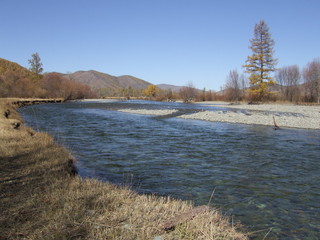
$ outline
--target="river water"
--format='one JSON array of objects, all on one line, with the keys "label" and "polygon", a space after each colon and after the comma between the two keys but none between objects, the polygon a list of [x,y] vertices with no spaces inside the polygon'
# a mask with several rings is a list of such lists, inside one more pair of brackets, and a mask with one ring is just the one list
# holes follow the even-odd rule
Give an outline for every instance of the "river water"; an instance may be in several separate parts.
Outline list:
[{"label": "river water", "polygon": [[115,110],[128,108],[135,109],[178,109],[180,113],[190,113],[203,110],[231,110],[192,104],[148,102],[144,101],[127,101],[125,102],[82,102],[29,106],[19,110],[28,125],[36,129],[48,132],[69,149],[78,160],[78,168],[81,176],[92,177],[118,184],[126,184],[141,193],[164,195],[186,200],[192,200],[196,205],[209,204],[222,210],[224,214],[232,216],[233,221],[241,221],[248,232],[256,232],[251,235],[252,239],[320,239],[320,130],[283,129],[276,131],[266,126],[232,124],[180,119],[170,115],[164,117],[124,113]]}]

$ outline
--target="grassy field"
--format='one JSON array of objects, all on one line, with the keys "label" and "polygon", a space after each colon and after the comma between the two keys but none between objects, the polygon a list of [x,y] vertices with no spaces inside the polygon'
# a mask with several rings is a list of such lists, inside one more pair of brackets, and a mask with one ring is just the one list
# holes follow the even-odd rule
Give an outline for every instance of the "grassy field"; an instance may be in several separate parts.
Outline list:
[{"label": "grassy field", "polygon": [[[144,239],[152,239],[156,240],[173,239],[247,239],[247,236],[243,234],[216,210],[212,209],[197,212],[191,203],[168,198],[148,195],[139,195],[129,189],[93,179],[82,179],[74,173],[74,159],[68,151],[54,142],[52,137],[44,133],[37,132],[24,126],[21,118],[11,103],[17,100],[9,99],[0,99],[0,213],[0,239]],[[164,225],[172,225],[171,230],[165,230]]]}]

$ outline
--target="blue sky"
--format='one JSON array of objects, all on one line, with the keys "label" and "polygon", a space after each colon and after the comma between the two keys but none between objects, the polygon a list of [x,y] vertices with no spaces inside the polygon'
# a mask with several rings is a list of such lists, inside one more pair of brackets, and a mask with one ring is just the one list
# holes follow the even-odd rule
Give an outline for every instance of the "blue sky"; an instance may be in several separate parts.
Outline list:
[{"label": "blue sky", "polygon": [[28,68],[28,60],[33,52],[38,52],[42,60],[45,72],[55,71],[64,73],[82,70],[95,70],[118,76],[123,75],[132,75],[155,84],[165,83],[176,85],[185,85],[192,82],[196,87],[217,90],[223,85],[230,70],[244,71],[242,67],[250,53],[249,41],[253,36],[254,25],[262,19],[268,24],[272,37],[275,41],[275,57],[279,59],[277,67],[281,67],[296,64],[301,68],[314,59],[320,57],[320,0],[270,0],[266,1],[250,0],[108,0],[1,0],[0,57],[17,63]]}]

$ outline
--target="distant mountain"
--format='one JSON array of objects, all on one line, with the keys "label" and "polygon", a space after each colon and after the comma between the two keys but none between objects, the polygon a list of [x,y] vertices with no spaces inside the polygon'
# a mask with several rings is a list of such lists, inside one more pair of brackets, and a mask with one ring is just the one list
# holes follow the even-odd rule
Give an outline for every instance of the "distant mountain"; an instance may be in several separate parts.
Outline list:
[{"label": "distant mountain", "polygon": [[104,73],[99,72],[97,71],[92,70],[88,71],[80,71],[70,74],[65,74],[66,77],[68,77],[73,80],[80,82],[89,86],[93,89],[101,89],[106,88],[113,89],[126,88],[130,87],[133,89],[144,89],[149,85],[151,85],[151,83],[135,77],[127,75],[116,77],[118,76],[114,76]]},{"label": "distant mountain", "polygon": [[178,86],[167,84],[160,84],[156,85],[159,89],[164,90],[172,90],[174,92],[179,92],[179,91],[182,87],[183,86]]},{"label": "distant mountain", "polygon": [[[144,89],[153,84],[151,83],[135,77],[127,75],[119,76],[113,76],[109,74],[104,73],[92,70],[88,71],[79,71],[69,74],[55,73],[61,75],[68,78],[80,83],[84,84],[88,86],[93,90],[106,89],[113,90],[127,88],[131,87],[133,89]],[[22,78],[31,76],[32,74],[29,70],[23,67],[16,63],[0,58],[0,74],[4,74],[8,70],[17,74]],[[171,89],[174,92],[179,92],[182,86],[178,86],[167,84],[160,84],[156,86],[160,89],[165,90]],[[45,73],[44,76],[45,76],[51,73]]]}]

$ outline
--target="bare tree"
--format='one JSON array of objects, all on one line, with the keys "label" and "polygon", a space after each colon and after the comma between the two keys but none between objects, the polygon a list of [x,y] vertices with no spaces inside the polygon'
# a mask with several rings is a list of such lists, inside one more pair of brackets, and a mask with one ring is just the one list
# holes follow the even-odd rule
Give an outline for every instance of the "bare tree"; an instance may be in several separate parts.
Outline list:
[{"label": "bare tree", "polygon": [[61,75],[62,74],[54,73],[49,73],[44,75],[42,82],[43,88],[46,92],[46,96],[54,98],[61,97],[68,100],[72,99],[76,99],[89,98],[94,97],[94,95],[90,88],[88,86],[70,79]]},{"label": "bare tree", "polygon": [[194,100],[196,96],[197,92],[197,90],[194,86],[192,82],[190,82],[189,81],[188,86],[184,87],[181,88],[179,92],[180,97],[182,98],[184,102],[190,102]]},{"label": "bare tree", "polygon": [[298,85],[300,81],[300,74],[299,67],[296,65],[291,65],[293,66],[289,66],[281,68],[277,71],[276,75],[276,79],[281,88],[281,93],[284,99],[292,102],[292,101],[300,99],[299,98],[299,89]]},{"label": "bare tree", "polygon": [[240,75],[241,87],[243,94],[244,96],[244,92],[249,88],[249,82],[248,77],[244,74],[242,74]]},{"label": "bare tree", "polygon": [[226,85],[225,87],[227,92],[227,96],[228,100],[233,101],[239,101],[240,95],[240,86],[239,73],[235,70],[231,70],[227,78]]},{"label": "bare tree", "polygon": [[227,78],[225,88],[226,92],[226,96],[227,100],[232,101],[239,101],[243,99],[245,94],[245,89],[246,89],[248,85],[245,77],[243,74],[239,74],[237,70],[231,70]]},{"label": "bare tree", "polygon": [[214,92],[211,91],[213,90],[208,90],[210,91],[206,91],[206,101],[213,101],[214,99]]},{"label": "bare tree", "polygon": [[304,84],[305,92],[305,100],[310,101],[316,101],[320,104],[320,59],[315,59],[306,66],[303,71]]}]

